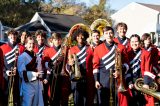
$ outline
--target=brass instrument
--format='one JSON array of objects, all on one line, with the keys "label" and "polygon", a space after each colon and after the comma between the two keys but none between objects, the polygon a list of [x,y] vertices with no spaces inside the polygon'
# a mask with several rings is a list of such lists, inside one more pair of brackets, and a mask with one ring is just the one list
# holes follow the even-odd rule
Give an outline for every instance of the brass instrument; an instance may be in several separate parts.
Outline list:
[{"label": "brass instrument", "polygon": [[[65,66],[67,61],[68,51],[68,50],[70,46],[70,37],[66,37],[68,38],[65,38],[61,46],[61,50],[62,49],[60,54],[58,55],[56,60],[53,62],[58,65],[55,65],[53,71],[54,69],[53,78],[51,84],[50,94],[51,94],[50,100],[51,104],[54,99],[55,94],[56,90],[57,83],[58,75],[64,76],[68,76],[65,70]],[[60,68],[60,64],[62,64],[62,69],[60,73],[59,75],[59,73],[61,66]]]},{"label": "brass instrument", "polygon": [[90,38],[91,34],[91,29],[86,25],[82,23],[77,23],[79,24],[76,24],[71,28],[69,32],[69,36],[73,37],[72,36],[72,35],[74,32],[75,31],[78,29],[82,29],[88,32]]},{"label": "brass instrument", "polygon": [[113,78],[112,73],[113,75],[112,70],[111,68],[110,71],[110,95],[109,106],[114,106],[113,93],[112,95],[113,89],[112,91]]},{"label": "brass instrument", "polygon": [[74,66],[71,71],[72,74],[74,74],[74,79],[72,80],[76,81],[82,78],[81,71],[80,73],[80,68],[78,62],[78,60],[76,54],[72,54],[74,55],[70,55],[72,56],[70,57],[74,59]]},{"label": "brass instrument", "polygon": [[158,86],[157,83],[153,82],[149,87],[149,89],[143,88],[144,83],[144,79],[143,78],[139,78],[135,81],[134,85],[135,89],[141,92],[151,96],[158,99],[159,101],[160,99],[160,92],[155,92],[158,90]]},{"label": "brass instrument", "polygon": [[64,57],[63,58],[63,62],[61,74],[63,76],[68,76],[65,71],[65,67],[67,62],[68,51],[71,45],[71,37],[70,36],[64,39],[64,44],[62,45],[63,53],[62,53]]},{"label": "brass instrument", "polygon": [[103,36],[103,29],[107,26],[111,26],[111,22],[110,24],[107,20],[103,19],[98,19],[96,20],[92,23],[90,27],[92,31],[93,30],[98,30],[100,32],[100,36]]},{"label": "brass instrument", "polygon": [[[87,33],[88,31],[89,37],[87,39],[88,44],[91,38],[91,29],[86,25],[82,23],[77,23],[79,24],[76,24],[71,28],[69,32],[69,36],[73,37],[72,36],[73,34],[77,29],[82,29],[86,31]],[[75,45],[74,43],[75,43],[73,40],[72,44]]]},{"label": "brass instrument", "polygon": [[121,53],[119,49],[117,48],[115,52],[115,71],[118,71],[119,73],[119,80],[118,78],[119,82],[118,92],[119,90],[119,92],[123,92],[127,91],[125,88],[123,80],[123,76],[121,75],[123,75],[122,70],[122,66]]},{"label": "brass instrument", "polygon": [[14,77],[14,73],[13,73],[15,66],[16,68],[17,62],[17,58],[19,54],[19,49],[17,49],[19,48],[15,49],[15,60],[14,65],[11,69],[11,72],[9,78],[9,88],[8,101],[8,106],[14,106],[15,102],[14,104],[13,95],[14,91],[13,93],[14,85],[14,79],[15,81]]}]

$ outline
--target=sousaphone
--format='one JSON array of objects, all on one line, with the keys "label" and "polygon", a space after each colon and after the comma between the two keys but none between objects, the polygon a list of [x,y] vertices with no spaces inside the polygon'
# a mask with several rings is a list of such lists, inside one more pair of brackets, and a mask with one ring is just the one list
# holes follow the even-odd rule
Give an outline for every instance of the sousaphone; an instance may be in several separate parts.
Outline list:
[{"label": "sousaphone", "polygon": [[93,30],[98,30],[100,33],[100,37],[104,36],[103,35],[103,31],[104,27],[109,26],[111,26],[111,22],[110,24],[107,20],[103,19],[98,19],[96,20],[91,24],[90,29]]}]

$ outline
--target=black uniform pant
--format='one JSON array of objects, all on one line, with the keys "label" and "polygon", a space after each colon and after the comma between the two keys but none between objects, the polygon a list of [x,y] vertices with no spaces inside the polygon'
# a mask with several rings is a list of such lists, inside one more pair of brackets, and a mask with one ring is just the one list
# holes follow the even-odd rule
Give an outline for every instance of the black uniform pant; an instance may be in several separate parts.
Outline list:
[{"label": "black uniform pant", "polygon": [[74,105],[77,106],[86,106],[86,92],[87,94],[86,90],[87,92],[86,81],[84,80],[80,80],[82,81],[72,82],[71,85],[74,99]]},{"label": "black uniform pant", "polygon": [[147,102],[145,99],[144,95],[140,92],[134,89],[130,90],[132,91],[132,96],[131,100],[129,104],[131,106],[145,106]]},{"label": "black uniform pant", "polygon": [[[97,90],[98,100],[98,106],[110,106],[110,102],[111,103],[115,106],[119,104],[118,103],[117,92],[116,94],[114,89],[113,88],[111,93],[110,89],[109,88],[103,87],[102,88]],[[110,96],[111,94],[112,93],[112,100],[113,100],[112,102]]]}]

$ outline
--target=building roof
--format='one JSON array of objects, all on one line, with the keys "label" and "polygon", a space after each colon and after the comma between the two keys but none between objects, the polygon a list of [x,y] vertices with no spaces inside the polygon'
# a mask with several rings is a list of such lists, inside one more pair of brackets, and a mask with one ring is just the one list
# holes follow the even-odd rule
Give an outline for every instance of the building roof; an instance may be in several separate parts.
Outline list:
[{"label": "building roof", "polygon": [[143,5],[147,7],[155,10],[160,12],[160,5],[150,4],[138,3],[139,4]]},{"label": "building roof", "polygon": [[83,19],[77,16],[70,15],[60,14],[52,14],[42,13],[38,13],[41,18],[43,19],[46,24],[51,30],[52,31],[64,32],[68,32],[70,28],[74,25],[78,23],[85,23]]},{"label": "building roof", "polygon": [[24,30],[31,31],[36,31],[38,29],[42,30],[47,31],[43,25],[42,25],[40,21],[37,20],[37,21],[27,23],[23,25],[16,28],[15,29],[15,30],[20,31]]},{"label": "building roof", "polygon": [[25,30],[25,29],[29,31],[35,31],[39,29],[43,29],[44,31],[55,32],[65,33],[69,32],[70,28],[74,25],[78,23],[83,23],[85,24],[84,20],[80,17],[72,15],[60,14],[52,14],[46,13],[36,12],[34,16],[33,17],[30,22],[29,22],[24,25],[20,26],[16,28],[15,29],[19,31],[21,30]]}]

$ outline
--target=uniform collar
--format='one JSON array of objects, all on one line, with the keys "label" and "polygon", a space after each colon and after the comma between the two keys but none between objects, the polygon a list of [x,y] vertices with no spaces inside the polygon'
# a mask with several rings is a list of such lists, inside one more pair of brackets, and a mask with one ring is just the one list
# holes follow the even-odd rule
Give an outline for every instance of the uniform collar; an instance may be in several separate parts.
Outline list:
[{"label": "uniform collar", "polygon": [[61,45],[57,46],[59,47],[53,46],[53,47],[57,52],[61,47]]},{"label": "uniform collar", "polygon": [[33,58],[35,56],[34,51],[30,51],[26,50],[24,51]]},{"label": "uniform collar", "polygon": [[85,46],[85,44],[81,45],[77,44],[79,45],[77,45],[80,50]]},{"label": "uniform collar", "polygon": [[124,42],[126,39],[126,37],[120,38],[119,36],[117,37],[120,42]]},{"label": "uniform collar", "polygon": [[105,41],[105,44],[110,51],[111,49],[114,45],[114,42],[113,42],[110,44]]},{"label": "uniform collar", "polygon": [[17,43],[12,44],[8,41],[9,46],[13,48],[15,47]]}]

